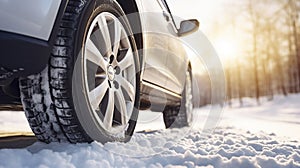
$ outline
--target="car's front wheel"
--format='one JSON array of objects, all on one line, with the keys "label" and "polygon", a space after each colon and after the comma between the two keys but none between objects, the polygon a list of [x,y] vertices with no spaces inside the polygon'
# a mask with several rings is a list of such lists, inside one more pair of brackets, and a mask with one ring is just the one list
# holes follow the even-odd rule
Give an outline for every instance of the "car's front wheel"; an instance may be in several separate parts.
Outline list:
[{"label": "car's front wheel", "polygon": [[94,5],[84,1],[80,2],[70,0],[62,19],[56,40],[48,66],[43,72],[20,80],[21,96],[24,108],[30,125],[39,140],[46,142],[59,141],[68,141],[74,143],[96,140],[103,143],[110,141],[128,141],[133,133],[138,115],[139,103],[140,76],[139,71],[139,61],[135,41],[133,37],[131,28],[125,15],[120,6],[114,1],[97,0]]}]

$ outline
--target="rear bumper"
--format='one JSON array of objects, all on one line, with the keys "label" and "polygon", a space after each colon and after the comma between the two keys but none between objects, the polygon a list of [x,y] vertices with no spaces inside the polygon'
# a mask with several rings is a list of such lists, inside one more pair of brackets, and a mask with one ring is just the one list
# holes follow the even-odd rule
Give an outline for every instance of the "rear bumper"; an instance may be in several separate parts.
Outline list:
[{"label": "rear bumper", "polygon": [[27,76],[31,74],[39,72],[43,70],[47,64],[50,56],[50,49],[51,45],[46,41],[41,40],[17,34],[1,31],[0,32],[0,49],[1,53],[0,70],[0,85],[3,85],[8,82],[12,79],[23,76]]},{"label": "rear bumper", "polygon": [[28,36],[33,37],[44,40],[48,40],[52,31],[53,26],[61,4],[62,0],[5,0],[0,1],[0,19],[1,23],[0,25],[0,29],[7,32],[11,32]]},{"label": "rear bumper", "polygon": [[58,11],[54,23],[51,27],[51,33],[49,38],[41,38],[34,35],[27,34],[25,35],[20,34],[18,31],[9,31],[5,29],[0,29],[0,77],[0,87],[9,84],[13,79],[21,77],[25,77],[29,75],[41,72],[47,65],[50,57],[52,47],[54,43],[61,19],[68,2],[68,0],[55,0],[60,2],[59,10]]}]

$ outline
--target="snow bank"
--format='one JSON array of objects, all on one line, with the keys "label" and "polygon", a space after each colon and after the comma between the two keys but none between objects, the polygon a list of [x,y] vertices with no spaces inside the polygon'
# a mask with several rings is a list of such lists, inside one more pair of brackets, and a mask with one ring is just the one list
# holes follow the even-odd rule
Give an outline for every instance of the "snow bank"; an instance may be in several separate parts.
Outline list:
[{"label": "snow bank", "polygon": [[163,130],[151,133],[137,133],[129,143],[108,143],[104,145],[98,143],[73,145],[69,144],[59,144],[55,143],[48,145],[38,142],[25,149],[6,149],[0,150],[0,167],[53,167],[57,168],[80,167],[141,167],[172,167],[176,166],[189,167],[210,167],[231,168],[239,167],[256,168],[260,167],[267,168],[296,168],[300,167],[300,143],[297,141],[292,141],[287,139],[281,140],[273,134],[268,134],[261,132],[257,134],[243,131],[228,127],[230,128],[219,128],[212,134],[205,135],[198,131],[192,131],[187,128],[181,129]]}]

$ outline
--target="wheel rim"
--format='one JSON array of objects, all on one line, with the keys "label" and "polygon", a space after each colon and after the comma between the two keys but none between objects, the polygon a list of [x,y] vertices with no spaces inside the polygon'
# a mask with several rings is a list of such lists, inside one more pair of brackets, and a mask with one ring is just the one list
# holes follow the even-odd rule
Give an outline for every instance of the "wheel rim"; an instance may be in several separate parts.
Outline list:
[{"label": "wheel rim", "polygon": [[186,77],[185,94],[186,98],[185,105],[187,117],[187,122],[190,126],[192,124],[193,120],[193,103],[192,90],[192,86],[190,72],[188,71],[187,70]]},{"label": "wheel rim", "polygon": [[136,92],[136,76],[134,56],[128,34],[119,20],[112,13],[104,12],[96,16],[90,25],[85,43],[83,60],[84,66],[85,86],[89,104],[96,120],[102,128],[111,134],[123,133],[127,126],[133,111]]}]

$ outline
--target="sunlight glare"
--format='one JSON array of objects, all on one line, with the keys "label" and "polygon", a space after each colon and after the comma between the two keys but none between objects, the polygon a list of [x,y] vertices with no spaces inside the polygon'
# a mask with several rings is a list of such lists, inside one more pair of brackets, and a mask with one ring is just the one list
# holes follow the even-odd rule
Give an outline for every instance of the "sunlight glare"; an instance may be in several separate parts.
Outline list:
[{"label": "sunlight glare", "polygon": [[218,53],[218,54],[222,60],[226,60],[226,61],[235,59],[236,58],[238,54],[238,50],[239,48],[237,42],[229,38],[220,38],[222,39],[218,39],[215,43],[215,47]]}]

